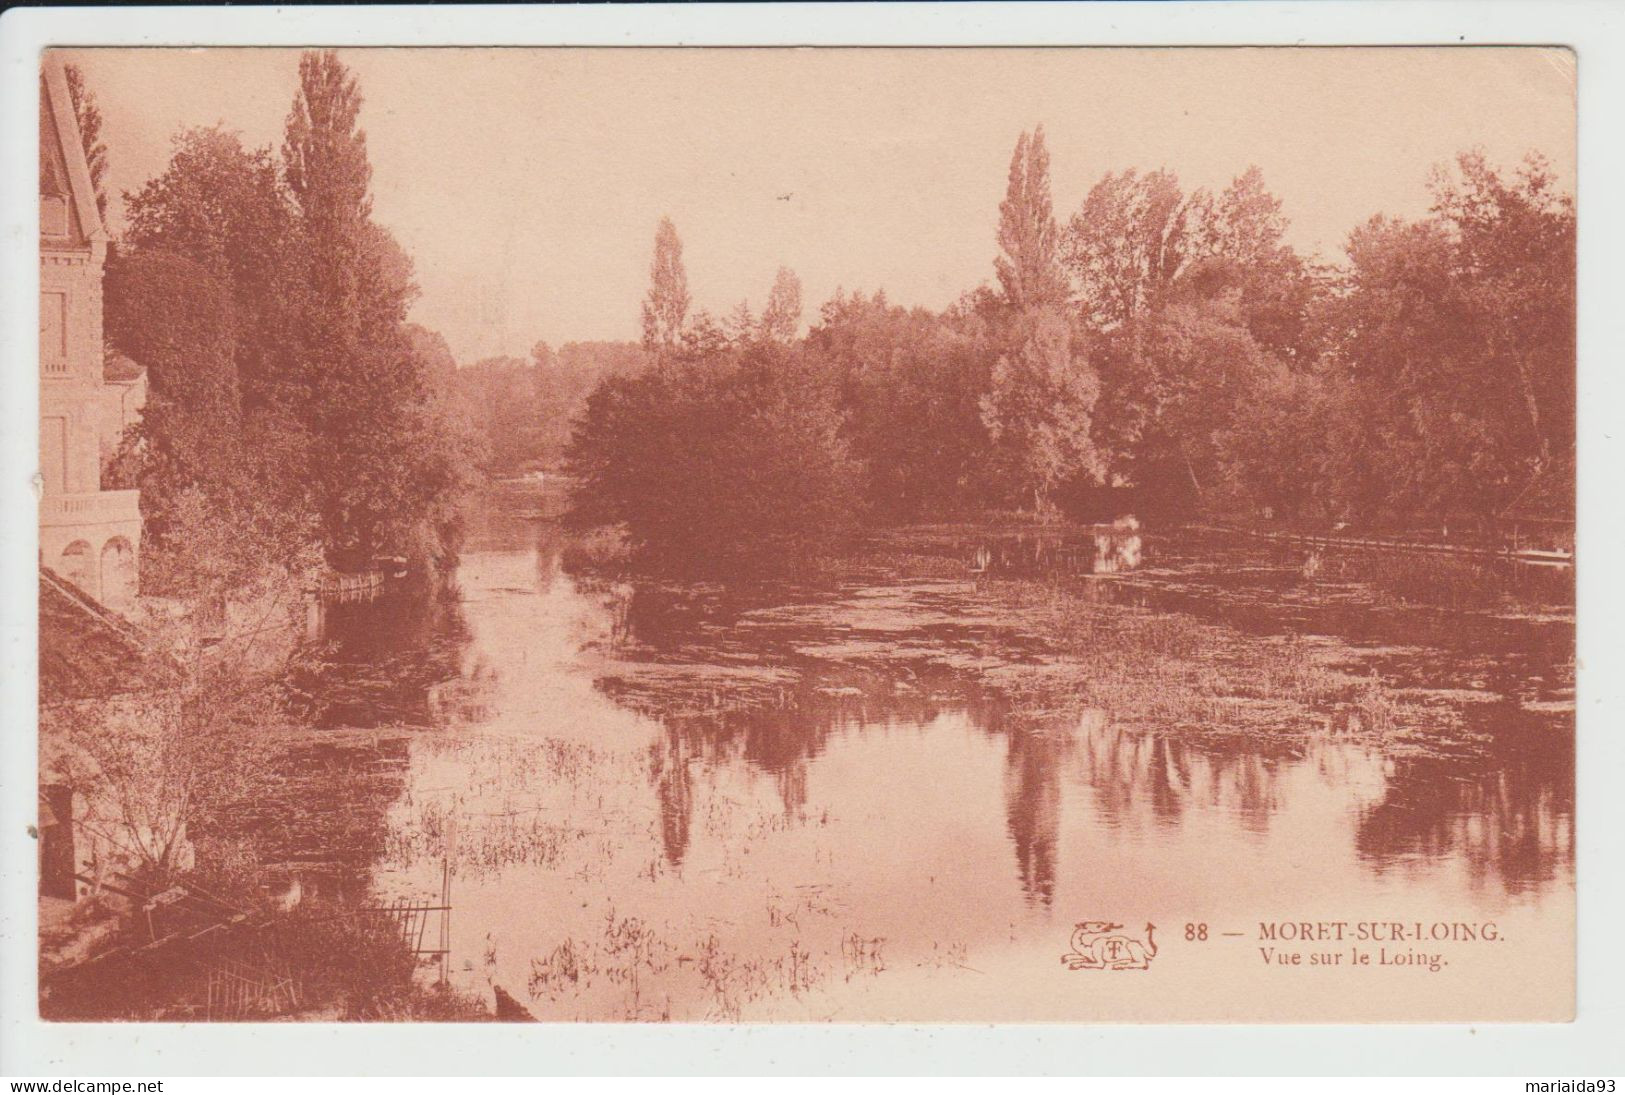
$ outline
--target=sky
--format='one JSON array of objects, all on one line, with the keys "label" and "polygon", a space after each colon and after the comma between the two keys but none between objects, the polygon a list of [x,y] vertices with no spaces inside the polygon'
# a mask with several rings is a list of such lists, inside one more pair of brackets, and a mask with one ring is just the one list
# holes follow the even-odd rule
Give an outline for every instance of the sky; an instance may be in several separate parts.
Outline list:
[{"label": "sky", "polygon": [[[536,340],[637,339],[657,221],[669,214],[680,233],[693,303],[723,316],[744,298],[759,312],[780,264],[795,269],[803,283],[804,321],[838,289],[885,292],[894,303],[939,308],[994,276],[995,234],[1011,151],[1022,130],[1045,126],[1056,215],[1064,223],[1106,171],[1169,168],[1189,187],[1218,188],[1256,164],[1290,220],[1289,243],[1335,262],[1349,231],[1375,214],[1425,216],[1429,169],[1474,146],[1508,167],[1535,150],[1552,160],[1561,184],[1572,191],[1575,166],[1575,59],[1561,49],[1461,47],[1379,49],[345,49],[339,55],[359,78],[374,188],[374,215],[412,255],[421,292],[411,318],[443,334],[461,364],[499,354],[526,356]],[[221,122],[250,145],[277,148],[297,85],[297,51],[287,49],[67,49],[102,105],[115,235],[123,219],[118,195],[163,172],[176,131]]]}]

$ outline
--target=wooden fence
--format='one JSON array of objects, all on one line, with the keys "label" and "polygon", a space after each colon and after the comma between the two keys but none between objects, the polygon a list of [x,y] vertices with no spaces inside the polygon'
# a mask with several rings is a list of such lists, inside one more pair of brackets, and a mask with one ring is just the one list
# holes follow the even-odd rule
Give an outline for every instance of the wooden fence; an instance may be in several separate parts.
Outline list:
[{"label": "wooden fence", "polygon": [[372,599],[383,589],[384,575],[382,571],[373,570],[359,573],[344,573],[332,572],[321,575],[306,592],[327,603],[346,603]]}]

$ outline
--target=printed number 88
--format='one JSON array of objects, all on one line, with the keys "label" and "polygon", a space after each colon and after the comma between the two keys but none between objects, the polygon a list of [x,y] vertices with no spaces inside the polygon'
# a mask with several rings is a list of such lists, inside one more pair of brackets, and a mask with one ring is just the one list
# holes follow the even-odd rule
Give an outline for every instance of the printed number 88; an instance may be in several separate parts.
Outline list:
[{"label": "printed number 88", "polygon": [[1208,937],[1208,928],[1205,923],[1195,924],[1187,923],[1184,927],[1184,936],[1187,941],[1206,941]]}]

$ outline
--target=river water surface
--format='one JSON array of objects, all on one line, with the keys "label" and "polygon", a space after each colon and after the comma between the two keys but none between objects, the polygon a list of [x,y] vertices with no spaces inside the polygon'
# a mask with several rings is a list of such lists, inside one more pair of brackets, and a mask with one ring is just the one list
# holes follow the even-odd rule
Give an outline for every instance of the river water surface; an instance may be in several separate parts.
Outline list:
[{"label": "river water surface", "polygon": [[[332,658],[349,673],[324,710],[336,750],[359,751],[393,773],[373,807],[340,803],[337,813],[376,811],[375,825],[347,822],[304,840],[311,860],[345,854],[320,843],[353,840],[365,884],[384,899],[434,900],[451,868],[451,982],[482,995],[499,985],[542,1020],[854,1020],[1554,1018],[1571,1008],[1573,916],[1573,614],[1562,606],[1433,608],[1376,599],[1361,580],[1304,576],[1303,560],[1227,546],[1148,543],[1143,566],[1123,573],[978,580],[947,550],[934,568],[868,568],[816,583],[726,585],[586,580],[565,573],[556,525],[496,514],[464,553],[454,600],[428,609],[391,599],[334,616]],[[1261,922],[1365,919],[1490,927],[1495,943],[1391,946],[1423,960],[1362,971],[1272,965],[1261,948]],[[1156,954],[1144,972],[1073,971],[1061,960],[1079,921],[1123,924]],[[1089,612],[1094,640],[1056,631],[1055,589]],[[1289,667],[1295,703],[1246,674],[1256,660]],[[1135,634],[1139,661],[1124,661],[1112,635]]]}]

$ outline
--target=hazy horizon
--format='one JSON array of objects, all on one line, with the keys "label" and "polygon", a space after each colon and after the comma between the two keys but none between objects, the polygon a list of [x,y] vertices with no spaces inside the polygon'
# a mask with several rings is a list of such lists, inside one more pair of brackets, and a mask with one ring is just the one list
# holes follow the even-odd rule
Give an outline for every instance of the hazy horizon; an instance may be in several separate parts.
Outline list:
[{"label": "hazy horizon", "polygon": [[[743,298],[759,311],[778,265],[791,266],[803,280],[804,322],[838,289],[886,292],[895,303],[939,308],[993,277],[994,236],[1011,150],[1020,131],[1045,125],[1056,215],[1063,225],[1107,170],[1170,168],[1187,188],[1220,188],[1255,163],[1291,221],[1287,240],[1305,252],[1336,261],[1348,232],[1374,214],[1425,215],[1429,170],[1474,146],[1505,167],[1534,150],[1550,159],[1563,186],[1573,192],[1575,60],[1567,50],[1529,47],[1340,48],[1336,49],[340,49],[366,99],[361,115],[373,168],[374,215],[413,257],[421,293],[410,318],[444,335],[461,365],[496,355],[526,356],[536,341],[636,340],[656,222],[670,214],[682,239],[694,307],[725,316]],[[221,122],[251,146],[278,148],[297,82],[297,49],[64,49],[64,59],[80,65],[104,115],[112,230],[122,229],[122,195],[164,170],[178,129]]]}]

